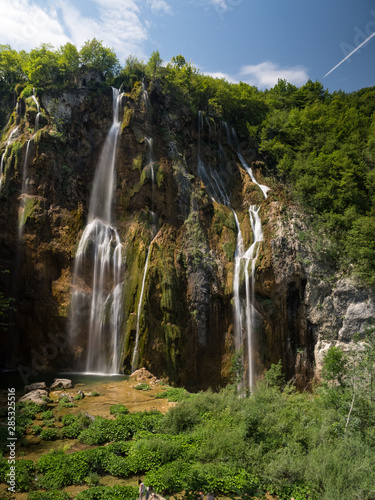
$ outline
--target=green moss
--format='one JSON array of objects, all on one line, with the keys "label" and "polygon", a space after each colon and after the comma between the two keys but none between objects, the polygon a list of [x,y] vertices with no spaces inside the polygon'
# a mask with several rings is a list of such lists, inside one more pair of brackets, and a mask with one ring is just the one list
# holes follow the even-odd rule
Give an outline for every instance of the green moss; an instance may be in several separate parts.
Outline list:
[{"label": "green moss", "polygon": [[26,99],[33,95],[33,86],[29,85],[22,90],[22,91],[20,95],[20,98]]},{"label": "green moss", "polygon": [[20,215],[19,222],[19,227],[23,227],[28,219],[33,217],[36,211],[37,212],[40,207],[40,201],[37,197],[27,196],[25,199],[24,209]]},{"label": "green moss", "polygon": [[134,111],[132,108],[128,108],[127,105],[124,110],[123,118],[122,123],[122,130],[130,125],[132,117],[134,113]]}]

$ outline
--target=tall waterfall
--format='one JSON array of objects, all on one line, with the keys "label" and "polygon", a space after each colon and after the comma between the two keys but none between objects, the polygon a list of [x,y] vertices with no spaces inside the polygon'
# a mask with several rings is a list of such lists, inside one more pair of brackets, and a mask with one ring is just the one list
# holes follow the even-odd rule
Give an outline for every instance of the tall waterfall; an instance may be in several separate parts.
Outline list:
[{"label": "tall waterfall", "polygon": [[[254,306],[255,300],[255,266],[259,251],[259,245],[263,238],[261,222],[259,215],[259,208],[252,204],[249,209],[249,214],[253,238],[253,242],[246,251],[240,225],[236,212],[232,209],[237,231],[237,239],[234,260],[233,296],[234,310],[235,348],[238,351],[247,347],[247,357],[243,351],[243,360],[247,359],[247,380],[250,390],[255,382],[254,349],[254,335],[257,311]],[[203,113],[198,112],[198,175],[204,183],[208,193],[213,201],[230,207],[230,197],[227,192],[224,184],[217,170],[206,165],[202,158],[200,142],[204,125]],[[241,153],[236,133],[226,122],[220,122],[220,132],[219,137],[224,134],[227,142],[234,150],[243,167],[249,175],[253,183],[260,188],[265,198],[270,188],[257,182],[251,169],[247,164]],[[210,140],[214,137],[218,143],[219,156],[224,155],[221,141],[207,120],[208,134]],[[241,276],[244,276],[245,286],[245,301],[241,297]]]},{"label": "tall waterfall", "polygon": [[[150,137],[145,137],[145,142],[148,146],[149,164],[151,171],[152,188],[151,201],[151,210],[150,210],[152,229],[152,239],[148,248],[146,258],[143,274],[141,289],[137,311],[136,335],[131,368],[132,374],[137,368],[139,359],[139,356],[140,321],[141,317],[143,301],[146,279],[153,242],[158,231],[158,218],[154,208],[155,200],[155,167],[153,159],[153,139]],[[150,118],[150,106],[148,93],[145,87],[144,81],[142,81],[142,96],[145,106],[146,117]]]},{"label": "tall waterfall", "polygon": [[[121,307],[123,291],[122,272],[122,247],[119,235],[112,223],[112,206],[115,187],[115,163],[117,146],[121,122],[119,116],[122,97],[118,90],[113,88],[113,122],[105,141],[96,170],[91,195],[87,225],[83,232],[78,248],[75,261],[71,310],[70,335],[72,339],[80,335],[80,331],[88,319],[88,333],[85,372],[106,373],[118,373],[120,368],[120,330],[122,319]],[[88,318],[83,317],[81,312],[88,309]]]}]

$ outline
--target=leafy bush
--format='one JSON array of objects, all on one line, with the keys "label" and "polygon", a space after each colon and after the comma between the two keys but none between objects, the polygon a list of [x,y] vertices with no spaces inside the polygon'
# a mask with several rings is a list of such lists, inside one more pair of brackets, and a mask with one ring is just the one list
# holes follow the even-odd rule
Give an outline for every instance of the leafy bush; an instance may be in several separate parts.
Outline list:
[{"label": "leafy bush", "polygon": [[50,428],[43,430],[40,434],[40,438],[47,441],[47,440],[51,440],[58,439],[59,437],[59,433],[58,429],[54,428]]},{"label": "leafy bush", "polygon": [[141,383],[134,386],[134,389],[139,390],[146,391],[151,390],[151,386],[150,388],[149,384],[145,383]]},{"label": "leafy bush", "polygon": [[102,487],[104,486],[93,487],[87,490],[80,492],[75,498],[75,500],[133,500],[137,497],[138,493],[138,489],[134,487],[128,486],[123,486],[117,485],[113,487]]},{"label": "leafy bush", "polygon": [[48,489],[60,488],[72,484],[83,484],[85,479],[90,471],[90,468],[88,458],[85,452],[79,452],[72,454],[66,455],[61,451],[55,451],[55,450],[43,456],[37,461],[36,467],[41,475],[38,478],[38,485],[43,488]]},{"label": "leafy bush", "polygon": [[52,410],[49,410],[42,412],[41,417],[40,415],[41,420],[49,420],[53,418],[54,418],[54,414]]},{"label": "leafy bush", "polygon": [[115,404],[110,407],[110,413],[117,416],[118,415],[124,415],[129,413],[129,410],[122,404]]},{"label": "leafy bush", "polygon": [[59,491],[57,490],[52,490],[54,491],[44,492],[39,491],[37,492],[32,492],[28,494],[27,499],[28,500],[71,500],[72,498],[68,493]]},{"label": "leafy bush", "polygon": [[16,468],[16,472],[15,477],[16,487],[17,491],[22,491],[20,492],[28,491],[32,482],[34,478],[35,473],[35,469],[34,462],[31,460],[18,459],[15,464]]},{"label": "leafy bush", "polygon": [[179,402],[187,399],[191,397],[191,394],[183,388],[177,388],[171,387],[164,391],[164,392],[156,394],[154,398],[159,399],[165,398],[172,402]]},{"label": "leafy bush", "polygon": [[32,427],[32,431],[34,435],[39,434],[42,430],[42,426],[38,425],[35,425]]}]

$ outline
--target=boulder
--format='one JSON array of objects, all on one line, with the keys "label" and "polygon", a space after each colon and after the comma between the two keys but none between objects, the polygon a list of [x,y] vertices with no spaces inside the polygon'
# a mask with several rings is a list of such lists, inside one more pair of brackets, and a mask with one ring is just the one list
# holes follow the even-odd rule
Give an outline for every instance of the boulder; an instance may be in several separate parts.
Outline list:
[{"label": "boulder", "polygon": [[25,386],[24,388],[24,392],[27,393],[39,389],[43,390],[47,390],[47,386],[46,386],[45,382],[36,382]]},{"label": "boulder", "polygon": [[53,383],[50,388],[50,391],[54,391],[60,389],[68,389],[73,387],[72,381],[69,379],[55,379]]},{"label": "boulder", "polygon": [[140,368],[132,373],[131,378],[132,379],[137,382],[144,383],[154,384],[157,383],[158,379],[150,372],[145,368]]},{"label": "boulder", "polygon": [[20,402],[27,402],[29,401],[36,404],[40,405],[44,405],[46,404],[44,398],[48,397],[48,392],[45,390],[40,389],[36,389],[26,394],[17,401]]}]

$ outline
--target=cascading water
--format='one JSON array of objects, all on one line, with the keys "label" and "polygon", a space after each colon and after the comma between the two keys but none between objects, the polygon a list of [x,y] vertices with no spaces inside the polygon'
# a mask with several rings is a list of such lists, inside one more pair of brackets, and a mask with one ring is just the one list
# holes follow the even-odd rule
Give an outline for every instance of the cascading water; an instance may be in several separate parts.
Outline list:
[{"label": "cascading water", "polygon": [[34,132],[36,133],[38,131],[39,127],[40,111],[40,107],[37,99],[35,95],[35,89],[33,92],[33,95],[31,96],[36,105],[37,109],[37,114],[35,120]]},{"label": "cascading water", "polygon": [[[255,266],[259,251],[259,244],[263,239],[262,227],[259,215],[259,207],[252,205],[249,209],[250,222],[253,234],[253,244],[245,251],[243,238],[239,221],[236,212],[232,209],[237,230],[237,239],[234,259],[235,261],[233,284],[234,312],[235,346],[237,352],[247,344],[248,376],[248,384],[250,391],[255,382],[254,355],[254,334],[257,312],[254,306],[255,298]],[[206,166],[202,159],[200,142],[204,122],[202,113],[198,111],[198,174],[204,183],[212,200],[230,207],[230,199],[220,176],[216,170]],[[269,187],[259,184],[256,180],[251,169],[240,152],[237,136],[233,128],[228,126],[227,122],[220,122],[220,128],[221,134],[225,133],[227,142],[235,151],[243,167],[249,175],[251,179],[261,190],[266,199]],[[241,298],[240,291],[242,272],[245,276],[245,302]],[[207,119],[209,140],[215,134],[210,123]],[[224,155],[222,143],[217,139],[219,148],[219,157]]]},{"label": "cascading water", "polygon": [[27,175],[28,161],[31,139],[27,143],[26,150],[23,167],[22,176],[22,182],[20,207],[19,212],[18,235],[18,240],[20,243],[22,236],[24,225],[24,213],[26,201],[27,193]]},{"label": "cascading water", "polygon": [[[255,319],[257,313],[254,306],[255,298],[255,267],[259,252],[260,242],[263,241],[263,234],[261,222],[258,212],[260,208],[252,204],[249,209],[249,213],[252,231],[253,233],[253,243],[242,257],[245,261],[246,304],[246,327],[248,354],[248,380],[250,389],[254,386],[255,379],[254,360],[253,361],[254,349],[253,343],[254,341]],[[251,264],[251,273],[249,276],[249,267]]]},{"label": "cascading water", "polygon": [[136,337],[135,344],[132,361],[131,372],[133,373],[136,368],[138,364],[138,350],[139,346],[140,326],[140,320],[142,309],[143,298],[146,278],[151,250],[152,241],[148,247],[147,254],[143,276],[140,296],[138,305],[137,316]]},{"label": "cascading water", "polygon": [[4,165],[5,159],[8,149],[9,146],[13,137],[17,132],[18,130],[18,125],[11,133],[6,144],[6,148],[1,158],[0,167],[0,191],[2,186],[4,174]]},{"label": "cascading water", "polygon": [[[143,299],[146,279],[150,257],[152,244],[158,231],[158,218],[154,208],[155,184],[155,167],[153,159],[153,139],[151,138],[145,137],[145,142],[148,147],[149,159],[149,163],[151,171],[152,188],[151,203],[151,209],[150,211],[152,227],[152,239],[148,248],[146,258],[143,275],[140,296],[138,304],[137,315],[136,335],[131,368],[132,373],[135,371],[138,365],[140,329],[140,322],[142,310]],[[142,83],[143,93],[143,99],[145,103],[146,114],[148,115],[150,107],[149,104],[149,97],[143,81]]]},{"label": "cascading water", "polygon": [[116,229],[112,224],[112,211],[113,195],[115,188],[115,163],[117,146],[121,122],[119,118],[119,111],[123,95],[118,90],[113,88],[113,122],[105,141],[96,170],[90,202],[88,218],[88,223],[82,235],[78,248],[75,261],[71,310],[70,333],[72,340],[79,335],[86,318],[80,318],[81,311],[86,307],[89,311],[88,326],[88,336],[85,372],[118,374],[120,361],[119,353],[120,343],[120,330],[122,319],[122,309],[121,305],[123,292],[122,273],[122,245]]}]

